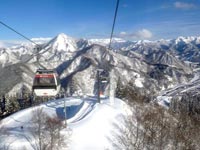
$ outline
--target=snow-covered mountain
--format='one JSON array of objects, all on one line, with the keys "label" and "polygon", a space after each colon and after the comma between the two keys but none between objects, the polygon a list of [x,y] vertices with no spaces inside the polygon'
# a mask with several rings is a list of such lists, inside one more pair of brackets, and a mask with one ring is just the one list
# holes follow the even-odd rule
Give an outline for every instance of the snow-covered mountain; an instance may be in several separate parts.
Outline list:
[{"label": "snow-covered mountain", "polygon": [[[38,39],[39,49],[31,44],[24,44],[0,49],[0,95],[5,94],[13,95],[24,88],[30,92],[35,71],[42,67],[56,70],[60,77],[62,87],[66,90],[68,95],[90,95],[83,98],[68,97],[50,101],[37,106],[22,110],[2,120],[0,125],[0,129],[5,129],[5,133],[0,135],[0,140],[4,143],[3,147],[7,146],[11,149],[19,149],[26,148],[31,149],[32,143],[36,141],[31,134],[31,130],[35,131],[34,126],[34,121],[31,120],[36,108],[41,108],[50,116],[56,116],[63,121],[66,116],[63,112],[67,112],[67,123],[69,128],[60,131],[66,135],[69,129],[73,132],[69,148],[74,150],[81,149],[114,149],[108,140],[113,132],[113,123],[123,123],[120,118],[126,115],[128,108],[123,101],[116,99],[113,103],[105,96],[101,99],[101,103],[97,103],[97,97],[93,95],[97,94],[97,69],[104,69],[100,74],[109,82],[101,83],[101,89],[104,95],[109,95],[109,89],[112,87],[114,91],[117,86],[122,86],[136,89],[139,92],[155,96],[158,103],[168,107],[170,102],[173,97],[177,98],[187,92],[191,92],[192,96],[199,93],[200,85],[199,53],[200,43],[200,37],[182,37],[172,40],[146,41],[138,41],[134,42],[118,39],[114,39],[112,45],[112,49],[108,49],[109,40],[105,39],[86,40],[82,39],[75,39],[62,33],[46,42],[42,42]],[[141,107],[146,111],[147,106]],[[138,113],[134,109],[133,113]],[[65,106],[67,111],[63,110]],[[64,139],[69,142],[67,138]]]},{"label": "snow-covered mountain", "polygon": [[[129,46],[129,45],[133,43],[131,41],[127,41],[123,39],[119,38],[113,38],[111,42],[111,47],[114,49],[120,49],[120,48]],[[89,41],[89,44],[97,44],[108,47],[110,43],[110,39],[106,38],[107,39],[91,39],[87,40]]]},{"label": "snow-covered mountain", "polygon": [[135,51],[142,54],[147,55],[153,51],[159,51],[161,50],[168,51],[174,55],[175,56],[184,61],[199,62],[199,55],[200,41],[200,37],[194,37],[190,36],[192,37],[178,37],[177,39],[167,40],[163,40],[163,39],[156,41],[143,41],[133,42],[127,47],[121,47],[121,50],[124,50],[129,51],[127,50]]},{"label": "snow-covered mountain", "polygon": [[[8,81],[11,75],[20,70],[21,73],[14,76],[19,79],[13,80],[17,82],[9,82],[5,87],[1,86],[1,93],[9,92],[11,93],[20,87],[16,85],[25,85],[30,91],[32,83],[31,77],[32,78],[37,68],[43,67],[51,69],[56,69],[61,79],[63,88],[65,88],[69,93],[73,94],[77,93],[82,94],[96,94],[97,78],[97,69],[99,68],[104,69],[103,75],[109,80],[112,76],[114,84],[120,81],[123,85],[127,85],[127,83],[132,83],[137,88],[145,90],[148,93],[152,92],[157,93],[161,90],[170,88],[177,84],[189,82],[194,75],[191,63],[192,58],[195,60],[196,55],[190,55],[190,57],[186,57],[188,52],[192,53],[192,51],[197,54],[200,38],[196,37],[185,38],[181,37],[174,40],[144,41],[131,42],[120,39],[114,39],[112,43],[112,50],[107,49],[109,43],[109,39],[93,39],[89,40],[79,39],[75,39],[62,33],[45,43],[39,43],[41,46],[38,52],[33,44],[24,44],[6,48],[0,48],[0,61],[1,71],[5,70],[13,70],[5,77]],[[109,81],[103,85],[102,90],[108,95]],[[0,83],[6,84],[4,75],[2,74],[0,78]],[[179,53],[181,50],[182,45],[182,53]],[[195,49],[190,48],[195,46]],[[185,45],[182,44],[184,41]],[[190,66],[188,63],[190,61]]]}]

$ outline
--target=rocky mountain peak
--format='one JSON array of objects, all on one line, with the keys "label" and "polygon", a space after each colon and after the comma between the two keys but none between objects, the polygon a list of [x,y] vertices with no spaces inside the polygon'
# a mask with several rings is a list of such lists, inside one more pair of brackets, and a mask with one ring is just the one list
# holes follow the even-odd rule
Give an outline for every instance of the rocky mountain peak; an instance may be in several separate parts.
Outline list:
[{"label": "rocky mountain peak", "polygon": [[66,35],[67,34],[62,33],[58,35],[49,42],[48,45],[54,49],[58,51],[66,51],[73,52],[77,50],[77,40],[71,37]]}]

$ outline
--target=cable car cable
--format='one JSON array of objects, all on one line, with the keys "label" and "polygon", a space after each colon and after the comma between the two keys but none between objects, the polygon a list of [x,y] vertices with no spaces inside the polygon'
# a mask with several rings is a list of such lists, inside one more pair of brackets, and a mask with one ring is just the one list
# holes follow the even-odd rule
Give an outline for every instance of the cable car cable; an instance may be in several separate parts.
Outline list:
[{"label": "cable car cable", "polygon": [[41,46],[39,45],[33,41],[29,38],[17,31],[8,25],[4,23],[1,21],[0,22],[0,23],[6,27],[19,35],[32,43],[38,46]]},{"label": "cable car cable", "polygon": [[[1,24],[6,27],[12,31],[16,33],[25,39],[29,41],[35,45],[36,45],[36,49],[37,51],[35,55],[37,56],[37,62],[39,62],[39,60],[38,56],[39,52],[42,48],[41,49],[41,45],[38,44],[26,36],[21,33],[17,31],[13,28],[1,21],[0,20],[0,24]],[[34,58],[34,55],[33,56]]]},{"label": "cable car cable", "polygon": [[113,23],[112,28],[110,39],[109,48],[108,46],[109,50],[111,48],[111,44],[114,30],[116,19],[119,5],[119,0],[117,0],[117,2],[115,12]]}]

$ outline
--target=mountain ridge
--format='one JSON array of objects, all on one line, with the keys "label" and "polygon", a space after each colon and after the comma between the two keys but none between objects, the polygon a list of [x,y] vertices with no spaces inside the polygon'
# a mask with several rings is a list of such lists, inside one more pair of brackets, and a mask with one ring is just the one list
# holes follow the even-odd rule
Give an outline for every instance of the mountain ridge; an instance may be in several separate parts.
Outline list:
[{"label": "mountain ridge", "polygon": [[[97,69],[100,68],[105,70],[108,80],[112,75],[116,80],[113,82],[117,83],[120,78],[121,82],[125,85],[131,81],[138,88],[144,89],[149,93],[153,92],[158,93],[161,89],[166,89],[180,83],[188,82],[193,77],[193,68],[185,62],[186,59],[179,54],[177,49],[174,49],[181,46],[180,45],[176,45],[175,40],[167,41],[161,40],[156,42],[146,41],[131,42],[119,39],[115,39],[112,45],[112,49],[107,49],[108,45],[103,44],[101,45],[96,39],[97,45],[94,40],[76,39],[62,33],[53,38],[49,41],[41,45],[42,49],[37,53],[32,45],[23,45],[15,47],[0,49],[0,53],[8,52],[11,54],[9,59],[3,62],[3,59],[0,59],[0,64],[3,68],[10,65],[19,64],[19,66],[26,64],[29,69],[25,71],[22,70],[25,76],[34,76],[34,73],[38,67],[42,66],[49,69],[53,68],[57,70],[61,79],[63,88],[65,88],[69,92],[73,83],[74,85],[75,93],[88,94],[82,91],[89,91],[89,94],[95,94]],[[23,80],[24,85],[31,91],[31,82],[25,81]],[[108,94],[109,84],[105,84],[102,90]],[[197,42],[200,38],[190,38]],[[113,69],[114,75],[109,74]],[[194,41],[189,43],[190,44],[194,45]],[[8,86],[16,86],[12,84]],[[183,49],[184,53],[187,50]],[[178,43],[181,41],[177,39]],[[183,40],[183,36],[182,38],[181,43]]]}]

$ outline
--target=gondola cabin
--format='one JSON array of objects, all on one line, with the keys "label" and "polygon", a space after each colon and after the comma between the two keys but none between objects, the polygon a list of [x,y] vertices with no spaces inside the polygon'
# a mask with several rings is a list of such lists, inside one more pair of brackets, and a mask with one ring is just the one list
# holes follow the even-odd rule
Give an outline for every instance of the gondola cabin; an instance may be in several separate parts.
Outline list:
[{"label": "gondola cabin", "polygon": [[57,73],[55,72],[57,71],[46,69],[38,69],[36,72],[35,77],[33,83],[33,88],[32,86],[33,93],[37,96],[47,96],[52,97],[50,96],[55,96],[59,93],[60,89],[60,80]]}]

